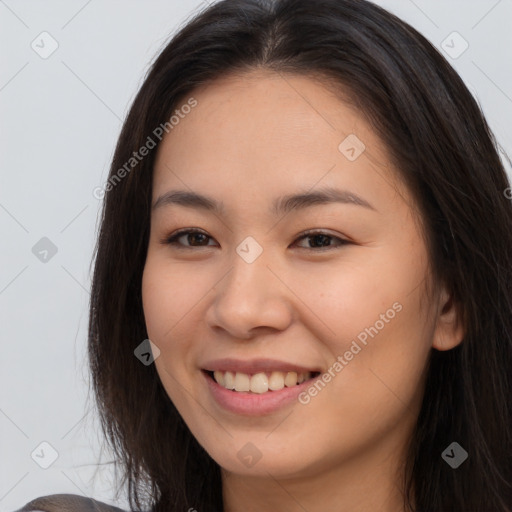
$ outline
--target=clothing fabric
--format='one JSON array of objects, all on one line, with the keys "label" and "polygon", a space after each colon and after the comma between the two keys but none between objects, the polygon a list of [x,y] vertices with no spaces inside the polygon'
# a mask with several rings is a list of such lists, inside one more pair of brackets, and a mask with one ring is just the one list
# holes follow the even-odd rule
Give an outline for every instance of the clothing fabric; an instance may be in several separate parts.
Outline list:
[{"label": "clothing fabric", "polygon": [[15,512],[126,512],[126,511],[114,506],[89,498],[72,494],[54,494],[46,496],[39,497],[31,501]]}]

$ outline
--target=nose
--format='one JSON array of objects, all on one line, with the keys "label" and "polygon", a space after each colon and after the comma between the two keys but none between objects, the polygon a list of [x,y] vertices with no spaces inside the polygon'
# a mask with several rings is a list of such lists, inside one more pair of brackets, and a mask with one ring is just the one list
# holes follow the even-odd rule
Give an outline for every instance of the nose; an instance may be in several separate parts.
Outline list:
[{"label": "nose", "polygon": [[232,261],[231,268],[214,288],[215,295],[206,314],[206,321],[211,328],[221,328],[235,338],[242,339],[249,339],[262,330],[277,331],[285,330],[292,323],[293,315],[291,292],[279,277],[271,262],[265,256],[265,252],[250,264],[235,253]]}]

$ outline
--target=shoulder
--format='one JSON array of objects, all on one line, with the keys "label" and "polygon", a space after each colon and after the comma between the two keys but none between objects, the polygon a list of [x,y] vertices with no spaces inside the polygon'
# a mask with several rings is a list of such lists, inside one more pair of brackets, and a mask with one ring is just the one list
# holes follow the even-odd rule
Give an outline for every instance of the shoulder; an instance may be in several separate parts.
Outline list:
[{"label": "shoulder", "polygon": [[54,494],[34,499],[15,512],[127,512],[119,508],[90,498],[72,494]]}]

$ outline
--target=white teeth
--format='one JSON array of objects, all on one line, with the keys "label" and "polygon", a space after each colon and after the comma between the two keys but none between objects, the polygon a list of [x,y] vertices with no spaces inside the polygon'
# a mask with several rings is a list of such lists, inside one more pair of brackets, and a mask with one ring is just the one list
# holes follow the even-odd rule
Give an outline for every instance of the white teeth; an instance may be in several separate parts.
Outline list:
[{"label": "white teeth", "polygon": [[284,382],[285,386],[287,387],[291,387],[296,385],[297,383],[297,373],[295,372],[288,372],[286,375]]},{"label": "white teeth", "polygon": [[217,382],[222,386],[224,386],[225,381],[224,380],[224,376],[223,372],[218,371],[214,371],[214,377]]},{"label": "white teeth", "polygon": [[[235,387],[235,377],[233,373],[228,371],[224,373],[224,383],[217,381],[220,385],[224,386],[226,389],[233,390]],[[223,373],[221,372],[217,372],[221,374]],[[214,373],[214,377],[215,379],[215,375]]]},{"label": "white teeth", "polygon": [[214,371],[213,374],[214,379],[218,384],[227,389],[242,392],[249,392],[260,394],[270,391],[278,391],[286,387],[292,387],[312,378],[312,372],[301,372],[303,373],[274,371],[270,373],[261,372],[251,375],[239,372],[234,373],[229,371]]},{"label": "white teeth", "polygon": [[279,390],[284,388],[284,382],[285,380],[284,373],[279,371],[273,371],[269,379],[269,389],[274,390]]},{"label": "white teeth", "polygon": [[237,391],[242,392],[246,392],[250,390],[250,377],[249,375],[237,372],[235,376],[234,382],[235,386],[234,389]]},{"label": "white teeth", "polygon": [[259,394],[267,392],[269,387],[268,384],[268,376],[264,373],[257,373],[251,377],[250,382],[250,391],[254,393],[259,393]]}]

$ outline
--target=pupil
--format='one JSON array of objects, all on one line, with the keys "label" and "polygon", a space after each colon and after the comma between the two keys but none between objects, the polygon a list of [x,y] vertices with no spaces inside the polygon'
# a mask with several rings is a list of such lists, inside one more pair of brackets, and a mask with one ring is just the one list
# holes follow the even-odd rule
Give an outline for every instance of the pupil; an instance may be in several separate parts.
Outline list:
[{"label": "pupil", "polygon": [[314,241],[319,239],[322,241],[318,244],[312,244],[315,246],[325,246],[329,245],[329,243],[330,237],[326,235],[320,234],[319,235],[315,235],[312,237]]},{"label": "pupil", "polygon": [[206,238],[206,235],[205,235],[201,233],[191,233],[193,234],[189,234],[189,240],[188,240],[191,245],[194,245],[194,240],[196,240],[200,245],[201,241],[201,240],[198,241],[197,238],[198,237],[202,237]]}]

